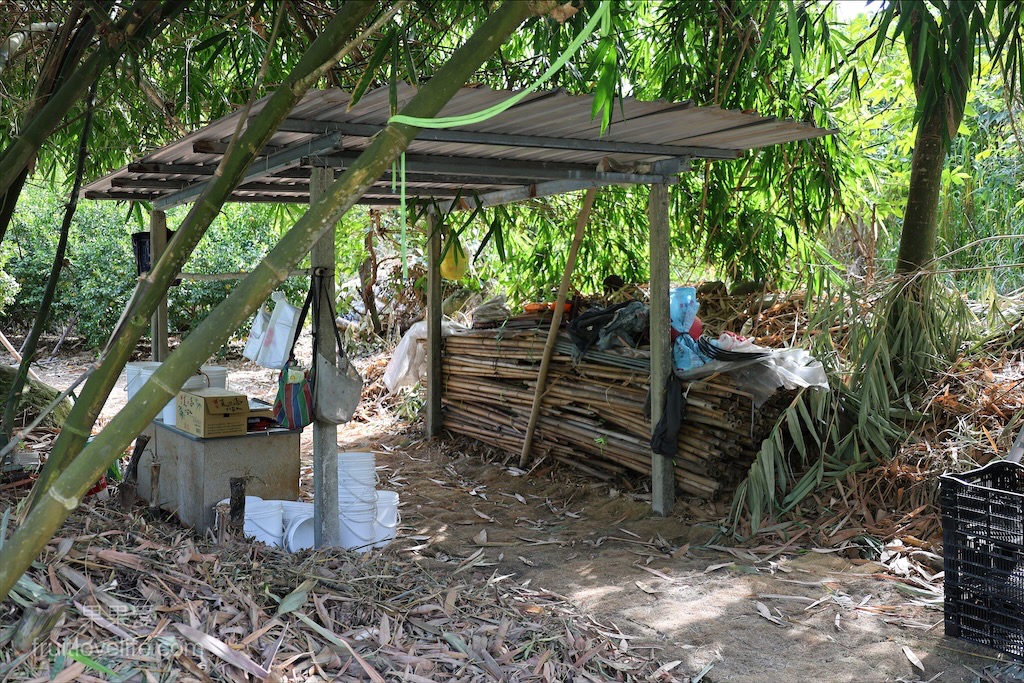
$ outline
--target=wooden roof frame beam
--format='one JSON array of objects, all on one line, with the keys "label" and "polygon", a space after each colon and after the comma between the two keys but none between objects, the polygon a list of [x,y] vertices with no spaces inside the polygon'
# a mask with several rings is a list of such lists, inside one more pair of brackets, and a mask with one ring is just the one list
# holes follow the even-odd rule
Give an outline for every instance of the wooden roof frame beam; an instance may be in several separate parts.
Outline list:
[{"label": "wooden roof frame beam", "polygon": [[[298,143],[250,164],[239,184],[245,183],[300,164],[304,158],[310,155],[328,151],[339,147],[343,137],[341,133],[331,133],[322,137]],[[206,188],[210,181],[199,181],[185,189],[162,197],[154,202],[154,209],[164,211],[168,209],[197,199]]]},{"label": "wooden roof frame beam", "polygon": [[[470,181],[480,176],[528,178],[531,184],[541,181],[554,180],[583,180],[590,181],[613,180],[613,184],[646,184],[662,181],[661,175],[666,175],[671,171],[657,171],[653,173],[621,173],[596,171],[593,165],[467,157],[439,157],[420,155],[406,155],[406,172],[430,174],[438,173],[450,176],[466,176],[463,180]],[[359,152],[344,152],[303,159],[303,165],[325,165],[344,170],[359,156]],[[657,165],[680,160],[665,160],[648,164],[652,169]],[[667,168],[663,165],[657,168]]]},{"label": "wooden roof frame beam", "polygon": [[[614,154],[636,154],[667,157],[687,156],[697,158],[732,160],[740,157],[743,151],[709,147],[611,141],[515,134],[495,133],[448,129],[421,129],[415,140],[526,148],[540,148],[583,151]],[[386,127],[381,125],[325,121],[313,121],[291,118],[285,120],[278,128],[278,132],[309,133],[323,134],[330,132],[339,132],[347,136],[371,138]]]}]

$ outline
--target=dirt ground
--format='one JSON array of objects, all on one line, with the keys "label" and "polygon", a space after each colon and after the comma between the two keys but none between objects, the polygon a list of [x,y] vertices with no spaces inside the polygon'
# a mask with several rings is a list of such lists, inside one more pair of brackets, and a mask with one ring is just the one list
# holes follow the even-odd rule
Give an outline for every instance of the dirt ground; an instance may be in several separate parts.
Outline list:
[{"label": "dirt ground", "polygon": [[[503,464],[495,454],[462,439],[425,440],[419,429],[378,410],[369,422],[354,422],[339,429],[339,449],[375,451],[381,487],[401,492],[401,522],[395,547],[440,573],[460,571],[502,575],[564,596],[596,622],[628,635],[625,644],[663,661],[666,672],[714,683],[776,681],[975,681],[981,669],[1003,659],[995,652],[942,636],[941,592],[913,591],[874,562],[856,564],[830,550],[799,547],[726,548],[713,542],[714,529],[694,520],[706,504],[680,500],[669,518],[653,516],[644,495],[543,465],[530,474]],[[229,361],[229,387],[262,398],[272,398],[275,373],[241,360]],[[66,388],[90,360],[82,355],[36,368],[45,381]],[[311,496],[311,430],[303,438],[303,491]],[[125,402],[123,379],[103,410],[101,425],[115,414]]]}]

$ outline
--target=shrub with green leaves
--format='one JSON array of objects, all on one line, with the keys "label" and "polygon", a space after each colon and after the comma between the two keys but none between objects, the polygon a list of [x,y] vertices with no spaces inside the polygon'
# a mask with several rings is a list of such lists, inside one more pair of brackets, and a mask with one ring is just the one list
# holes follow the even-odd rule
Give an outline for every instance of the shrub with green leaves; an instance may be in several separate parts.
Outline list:
[{"label": "shrub with green leaves", "polygon": [[[54,333],[74,323],[78,334],[90,349],[104,346],[131,296],[138,275],[130,234],[148,229],[124,205],[107,202],[80,201],[72,224],[66,259],[53,307],[48,316],[48,329]],[[34,188],[24,194],[0,250],[0,326],[7,330],[26,331],[36,316],[56,246],[65,203],[60,193]],[[282,209],[262,205],[232,205],[217,219],[184,268],[187,273],[250,272],[277,241]],[[185,334],[229,294],[238,281],[184,282],[169,292],[169,326],[173,334]],[[308,285],[306,278],[290,278],[283,288],[294,303],[301,303]],[[177,211],[167,221],[172,227],[178,218]],[[4,307],[4,296],[12,299],[12,304]]]},{"label": "shrub with green leaves", "polygon": [[[61,329],[75,320],[78,332],[92,348],[101,346],[118,320],[135,283],[135,265],[123,207],[108,203],[80,202],[72,225],[67,253],[54,304],[47,322],[51,330]],[[7,329],[23,330],[29,327],[37,314],[58,238],[64,203],[59,194],[36,189],[23,194],[12,224],[5,237],[0,255],[5,271],[18,285],[14,303],[4,310],[0,323]]]}]

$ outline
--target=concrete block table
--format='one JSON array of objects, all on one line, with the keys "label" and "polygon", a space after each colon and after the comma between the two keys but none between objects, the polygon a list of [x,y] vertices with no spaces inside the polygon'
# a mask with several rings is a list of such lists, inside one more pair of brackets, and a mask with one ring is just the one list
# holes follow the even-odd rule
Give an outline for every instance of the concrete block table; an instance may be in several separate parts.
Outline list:
[{"label": "concrete block table", "polygon": [[247,478],[246,494],[268,499],[297,500],[299,491],[301,431],[279,429],[262,432],[251,432],[243,436],[203,439],[156,420],[144,432],[151,439],[139,461],[138,488],[140,496],[177,515],[181,522],[202,532],[215,527],[215,504],[230,496],[230,479],[241,477]]}]

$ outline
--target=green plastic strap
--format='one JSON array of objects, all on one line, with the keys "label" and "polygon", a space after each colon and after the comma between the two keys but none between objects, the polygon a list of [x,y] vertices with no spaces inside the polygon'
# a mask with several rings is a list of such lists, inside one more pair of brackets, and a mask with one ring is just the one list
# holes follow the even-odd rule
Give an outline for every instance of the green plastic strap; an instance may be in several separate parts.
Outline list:
[{"label": "green plastic strap", "polygon": [[509,109],[533,92],[565,65],[579,49],[587,38],[592,34],[599,23],[602,27],[602,36],[610,35],[611,25],[610,0],[602,0],[598,9],[582,30],[559,57],[536,81],[525,89],[502,102],[475,113],[465,115],[433,118],[423,118],[400,115],[391,116],[387,123],[399,123],[424,128],[448,128],[462,125],[480,123]]},{"label": "green plastic strap", "polygon": [[407,250],[407,245],[406,232],[407,226],[406,213],[407,209],[406,204],[406,156],[403,151],[400,158],[400,214],[401,236],[401,255],[402,273],[403,279],[408,279]]}]

